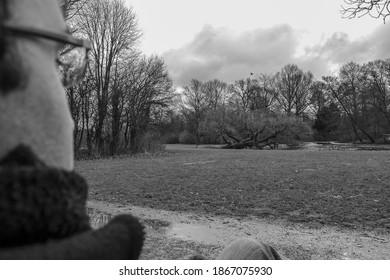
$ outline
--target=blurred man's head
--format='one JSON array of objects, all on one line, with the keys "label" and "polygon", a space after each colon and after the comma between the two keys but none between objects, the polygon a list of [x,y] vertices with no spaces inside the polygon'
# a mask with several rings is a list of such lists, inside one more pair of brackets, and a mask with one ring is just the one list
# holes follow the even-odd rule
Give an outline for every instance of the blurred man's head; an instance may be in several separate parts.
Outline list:
[{"label": "blurred man's head", "polygon": [[51,166],[71,170],[73,166],[73,123],[68,106],[63,85],[58,70],[58,53],[64,46],[64,42],[73,41],[66,33],[66,26],[57,1],[49,0],[0,0],[0,155],[0,159],[20,144],[24,144],[30,147],[38,157]]}]

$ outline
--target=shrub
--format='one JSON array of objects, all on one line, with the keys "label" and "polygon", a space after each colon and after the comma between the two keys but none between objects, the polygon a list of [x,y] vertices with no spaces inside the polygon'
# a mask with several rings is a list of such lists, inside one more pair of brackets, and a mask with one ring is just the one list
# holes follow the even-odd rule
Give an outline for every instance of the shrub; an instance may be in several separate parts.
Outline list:
[{"label": "shrub", "polygon": [[151,154],[157,153],[165,151],[164,150],[163,140],[161,136],[158,132],[150,131],[148,131],[143,135],[141,139],[139,148],[139,152],[148,153],[153,153]]},{"label": "shrub", "polygon": [[167,144],[176,144],[180,143],[179,134],[175,133],[169,133],[169,134],[165,136],[165,141],[163,141]]}]

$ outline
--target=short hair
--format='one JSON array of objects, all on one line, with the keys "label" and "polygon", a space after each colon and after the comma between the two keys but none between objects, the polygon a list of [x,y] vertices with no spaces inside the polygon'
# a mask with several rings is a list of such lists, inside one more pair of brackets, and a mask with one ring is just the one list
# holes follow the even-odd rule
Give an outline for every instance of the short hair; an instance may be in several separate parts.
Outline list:
[{"label": "short hair", "polygon": [[12,1],[6,0],[0,0],[0,95],[5,95],[11,91],[23,86],[24,76],[22,61],[16,47],[15,39],[10,36],[6,35],[3,24],[11,17],[9,7]]}]

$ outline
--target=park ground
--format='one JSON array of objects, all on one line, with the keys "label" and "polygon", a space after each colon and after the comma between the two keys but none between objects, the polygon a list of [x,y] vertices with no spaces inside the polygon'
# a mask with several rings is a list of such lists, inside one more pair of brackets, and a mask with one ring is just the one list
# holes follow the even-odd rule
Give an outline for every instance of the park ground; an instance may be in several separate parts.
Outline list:
[{"label": "park ground", "polygon": [[199,147],[180,145],[168,145],[164,154],[152,156],[122,157],[76,162],[76,170],[85,176],[90,186],[88,206],[92,224],[100,226],[107,222],[112,216],[121,213],[130,213],[142,219],[147,229],[146,245],[141,257],[147,259],[180,259],[198,254],[210,259],[215,257],[221,249],[234,239],[241,237],[251,237],[270,243],[284,256],[291,259],[390,259],[390,172],[390,151],[371,148],[359,150],[352,146],[339,146],[331,149],[316,145],[308,145],[306,149],[292,150],[224,150],[211,147]]}]

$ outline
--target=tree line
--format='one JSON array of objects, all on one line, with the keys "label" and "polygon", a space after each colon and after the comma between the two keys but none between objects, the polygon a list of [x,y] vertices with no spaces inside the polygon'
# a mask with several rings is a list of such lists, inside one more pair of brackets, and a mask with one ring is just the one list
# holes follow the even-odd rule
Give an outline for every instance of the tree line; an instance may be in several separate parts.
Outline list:
[{"label": "tree line", "polygon": [[144,56],[138,47],[142,34],[134,9],[125,6],[123,0],[68,0],[60,3],[71,32],[92,42],[92,49],[89,54],[90,62],[83,82],[66,91],[72,116],[75,122],[74,147],[76,155],[98,156],[161,150],[163,143],[214,143],[225,144],[225,148],[266,147],[275,148],[280,142],[292,146],[303,140],[379,142],[383,134],[390,133],[390,81],[390,60],[378,60],[362,64],[351,62],[342,65],[337,74],[316,80],[310,71],[306,72],[293,64],[286,65],[274,74],[252,74],[231,84],[215,79],[204,81],[193,79],[181,89],[175,89],[163,59],[158,56]]},{"label": "tree line", "polygon": [[78,85],[67,90],[67,95],[71,113],[75,123],[74,138],[74,147],[76,155],[85,154],[97,156],[104,155],[114,155],[120,153],[133,153],[161,148],[161,141],[155,126],[160,116],[169,106],[175,94],[169,74],[162,58],[154,55],[146,56],[139,51],[138,46],[142,33],[139,27],[136,15],[133,9],[125,6],[123,0],[101,0],[97,1],[89,0],[62,1],[62,8],[69,27],[74,35],[88,39],[93,46],[89,54],[89,64],[84,81]]},{"label": "tree line", "polygon": [[265,146],[274,147],[276,143],[284,143],[294,146],[298,141],[311,139],[323,141],[381,142],[384,134],[390,133],[390,59],[385,60],[377,60],[362,64],[351,62],[342,65],[336,75],[323,77],[317,81],[310,71],[306,72],[293,64],[286,65],[275,74],[261,74],[238,80],[231,85],[216,79],[204,82],[194,79],[184,87],[181,108],[176,116],[176,123],[171,119],[172,126],[180,126],[182,131],[172,128],[168,141],[191,143],[224,143],[226,148],[256,147],[261,148]]}]

